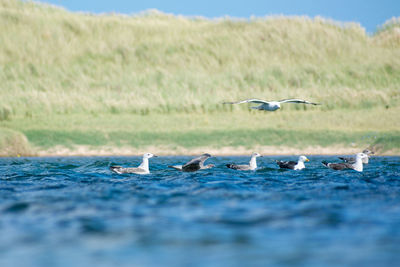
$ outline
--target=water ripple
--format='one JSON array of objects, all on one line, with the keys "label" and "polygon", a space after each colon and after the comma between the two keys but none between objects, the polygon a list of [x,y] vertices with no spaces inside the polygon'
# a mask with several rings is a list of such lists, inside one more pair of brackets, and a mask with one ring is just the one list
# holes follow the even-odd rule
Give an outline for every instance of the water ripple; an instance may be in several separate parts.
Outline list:
[{"label": "water ripple", "polygon": [[[100,260],[103,266],[119,265],[124,266],[138,265],[155,266],[164,265],[185,266],[189,263],[214,266],[227,265],[235,266],[277,264],[322,266],[357,265],[362,266],[393,265],[400,261],[398,250],[400,242],[400,157],[374,157],[361,174],[351,170],[338,172],[322,167],[321,160],[336,160],[336,157],[323,157],[313,156],[303,171],[280,170],[274,162],[275,157],[264,157],[258,161],[260,167],[257,171],[241,172],[225,168],[225,162],[246,162],[248,157],[232,157],[210,158],[208,162],[216,164],[216,168],[193,173],[184,173],[165,167],[169,165],[187,161],[191,157],[160,157],[150,161],[151,174],[142,176],[132,174],[116,175],[108,169],[111,164],[135,166],[141,163],[139,157],[9,158],[1,158],[0,168],[0,266],[84,266],[97,264]],[[278,157],[285,160],[292,157]]]}]

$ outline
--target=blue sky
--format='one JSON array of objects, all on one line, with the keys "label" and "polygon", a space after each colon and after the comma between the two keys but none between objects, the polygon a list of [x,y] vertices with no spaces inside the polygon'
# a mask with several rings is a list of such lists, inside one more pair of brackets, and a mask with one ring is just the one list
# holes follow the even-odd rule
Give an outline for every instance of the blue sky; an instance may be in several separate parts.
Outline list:
[{"label": "blue sky", "polygon": [[116,0],[111,1],[107,0],[39,0],[40,1],[62,6],[71,11],[80,11],[97,13],[114,12],[128,14],[138,13],[145,10],[152,9],[157,9],[164,12],[179,15],[193,16],[197,15],[212,18],[226,16],[245,18],[252,16],[279,15],[306,15],[311,17],[320,16],[340,21],[353,21],[358,22],[370,32],[374,32],[377,26],[382,24],[387,20],[394,16],[400,16],[400,0],[294,0],[251,0],[241,1],[219,0],[188,1],[180,0],[144,0],[138,1]]}]

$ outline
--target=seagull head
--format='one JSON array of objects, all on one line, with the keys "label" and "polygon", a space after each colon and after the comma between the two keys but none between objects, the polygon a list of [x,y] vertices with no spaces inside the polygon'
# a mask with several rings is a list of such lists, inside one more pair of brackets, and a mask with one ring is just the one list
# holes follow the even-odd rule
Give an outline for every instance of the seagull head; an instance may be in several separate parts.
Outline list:
[{"label": "seagull head", "polygon": [[299,161],[302,162],[307,162],[310,160],[305,156],[303,155],[299,157]]},{"label": "seagull head", "polygon": [[200,156],[208,158],[213,157],[210,155],[211,154],[205,153]]},{"label": "seagull head", "polygon": [[367,155],[372,154],[374,154],[374,152],[368,149],[366,149],[361,152]]},{"label": "seagull head", "polygon": [[368,158],[368,155],[364,153],[357,153],[356,155],[356,159],[359,159]]},{"label": "seagull head", "polygon": [[256,152],[254,152],[253,154],[252,152],[252,157],[262,157],[262,155]]},{"label": "seagull head", "polygon": [[145,153],[143,156],[143,158],[147,158],[148,159],[153,157],[157,157],[157,156],[151,153]]}]

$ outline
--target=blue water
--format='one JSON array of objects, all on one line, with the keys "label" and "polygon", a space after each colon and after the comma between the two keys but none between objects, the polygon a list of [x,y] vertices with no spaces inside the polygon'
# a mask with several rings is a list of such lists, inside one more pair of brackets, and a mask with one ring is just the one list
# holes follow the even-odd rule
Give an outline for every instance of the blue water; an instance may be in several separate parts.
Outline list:
[{"label": "blue water", "polygon": [[393,266],[400,263],[400,157],[373,157],[362,174],[351,170],[338,172],[321,166],[321,160],[336,161],[336,157],[311,156],[306,169],[301,171],[279,170],[273,159],[296,159],[292,157],[259,157],[259,170],[254,172],[242,172],[226,169],[225,163],[248,163],[248,157],[223,157],[211,158],[206,162],[216,164],[216,168],[195,173],[181,173],[165,166],[187,162],[191,157],[158,157],[150,160],[151,175],[139,176],[134,174],[118,175],[107,170],[110,164],[137,166],[142,159],[135,157],[0,158],[0,266],[228,266],[264,266],[268,264],[290,266]]}]

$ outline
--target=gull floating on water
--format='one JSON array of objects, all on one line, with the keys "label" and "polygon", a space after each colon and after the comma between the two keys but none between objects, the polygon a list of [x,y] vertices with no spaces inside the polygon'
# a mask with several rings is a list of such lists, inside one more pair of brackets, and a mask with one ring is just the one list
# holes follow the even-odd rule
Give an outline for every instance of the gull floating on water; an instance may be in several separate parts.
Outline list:
[{"label": "gull floating on water", "polygon": [[[368,164],[369,162],[369,154],[374,154],[374,152],[369,150],[370,149],[366,149],[361,152],[367,155],[367,157],[363,158],[362,161],[363,164]],[[356,158],[354,157],[339,157],[339,159],[340,159],[347,163],[354,164],[356,162]]]},{"label": "gull floating on water", "polygon": [[368,157],[368,155],[363,153],[357,153],[355,159],[356,157],[356,159],[355,163],[351,164],[352,163],[344,163],[346,162],[340,163],[329,163],[326,161],[322,161],[322,164],[329,168],[334,169],[332,170],[337,170],[352,169],[362,173],[363,169],[363,163],[362,161],[363,159]]},{"label": "gull floating on water", "polygon": [[321,104],[310,102],[305,100],[297,99],[287,99],[276,101],[266,101],[258,99],[248,99],[246,100],[234,102],[225,102],[222,104],[233,104],[252,103],[259,104],[258,106],[254,106],[250,108],[253,109],[269,111],[274,111],[281,108],[281,104],[284,103],[297,103],[304,104],[319,105]]},{"label": "gull floating on water", "polygon": [[168,167],[185,172],[194,172],[203,169],[208,169],[213,167],[216,165],[212,164],[204,165],[205,160],[206,160],[211,157],[211,155],[207,153],[206,153],[202,155],[196,158],[195,158],[183,165],[179,165],[169,166]]},{"label": "gull floating on water", "polygon": [[302,155],[303,156],[300,156],[297,162],[293,161],[282,161],[276,160],[277,165],[281,168],[296,170],[300,170],[305,168],[305,166],[304,162],[308,162],[309,160],[307,157]]},{"label": "gull floating on water", "polygon": [[230,164],[226,164],[227,167],[231,169],[237,170],[241,170],[245,171],[250,170],[254,170],[257,168],[257,164],[256,159],[258,157],[262,157],[260,154],[255,152],[255,153],[252,154],[251,159],[248,165],[242,165]]},{"label": "gull floating on water", "polygon": [[150,173],[149,168],[149,158],[156,157],[158,157],[150,153],[146,153],[143,155],[143,159],[141,164],[137,167],[126,168],[119,166],[110,166],[110,170],[116,173],[121,174],[127,173],[142,174],[148,174]]}]

